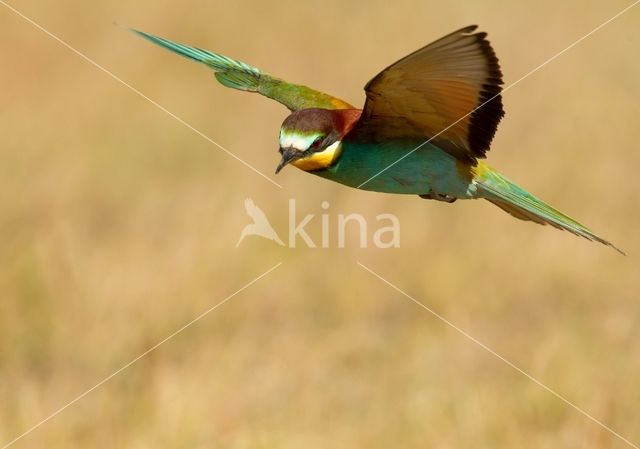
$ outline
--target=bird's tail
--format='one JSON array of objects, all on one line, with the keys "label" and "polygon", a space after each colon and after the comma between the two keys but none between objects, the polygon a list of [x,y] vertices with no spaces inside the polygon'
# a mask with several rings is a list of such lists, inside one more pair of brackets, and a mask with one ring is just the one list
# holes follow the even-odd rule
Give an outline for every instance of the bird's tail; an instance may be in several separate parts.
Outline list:
[{"label": "bird's tail", "polygon": [[220,83],[228,87],[240,90],[255,92],[259,91],[260,83],[260,79],[262,72],[258,69],[242,62],[216,53],[182,44],[147,33],[135,29],[131,29],[132,32],[153,43],[187,58],[191,59],[204,64],[216,71],[215,76]]},{"label": "bird's tail", "polygon": [[585,226],[547,204],[484,164],[475,178],[479,191],[480,197],[486,199],[517,218],[544,225],[548,224],[558,229],[565,230],[589,240],[598,242],[611,247],[622,254],[625,253],[608,241],[598,236]]}]

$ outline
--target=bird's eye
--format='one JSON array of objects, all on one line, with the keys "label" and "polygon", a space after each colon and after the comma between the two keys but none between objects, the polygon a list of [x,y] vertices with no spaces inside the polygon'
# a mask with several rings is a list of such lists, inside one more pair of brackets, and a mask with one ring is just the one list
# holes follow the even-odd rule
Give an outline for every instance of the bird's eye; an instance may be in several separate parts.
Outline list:
[{"label": "bird's eye", "polygon": [[323,142],[324,138],[324,136],[318,136],[310,146],[309,149],[313,151],[317,151],[320,150],[322,142]]}]

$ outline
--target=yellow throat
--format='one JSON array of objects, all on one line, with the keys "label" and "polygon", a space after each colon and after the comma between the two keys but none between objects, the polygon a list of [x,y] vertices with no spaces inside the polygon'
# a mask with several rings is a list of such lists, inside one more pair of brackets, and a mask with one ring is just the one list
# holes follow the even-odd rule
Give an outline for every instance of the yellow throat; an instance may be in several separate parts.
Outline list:
[{"label": "yellow throat", "polygon": [[327,168],[334,164],[340,156],[342,149],[342,145],[341,141],[337,141],[320,152],[311,153],[309,156],[292,161],[291,164],[305,171],[312,171]]}]

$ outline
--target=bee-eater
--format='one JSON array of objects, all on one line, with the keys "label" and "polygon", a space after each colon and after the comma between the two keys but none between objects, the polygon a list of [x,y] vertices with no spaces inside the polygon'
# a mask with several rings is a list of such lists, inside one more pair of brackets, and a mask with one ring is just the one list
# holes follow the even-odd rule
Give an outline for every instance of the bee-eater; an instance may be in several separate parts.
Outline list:
[{"label": "bee-eater", "polygon": [[553,226],[622,251],[578,222],[550,206],[514,183],[483,162],[498,125],[504,114],[501,96],[502,75],[498,60],[484,32],[476,32],[477,26],[468,26],[445,36],[390,65],[365,85],[366,99],[363,109],[359,109],[340,99],[304,86],[287,82],[244,63],[216,53],[181,44],[137,30],[131,31],[156,44],[214,69],[217,80],[225,86],[244,91],[257,92],[286,106],[291,112],[281,126],[279,137],[280,160],[276,173],[289,164],[313,174],[354,188],[397,194],[416,194],[422,198],[450,202],[460,199],[486,199],[517,218]]}]

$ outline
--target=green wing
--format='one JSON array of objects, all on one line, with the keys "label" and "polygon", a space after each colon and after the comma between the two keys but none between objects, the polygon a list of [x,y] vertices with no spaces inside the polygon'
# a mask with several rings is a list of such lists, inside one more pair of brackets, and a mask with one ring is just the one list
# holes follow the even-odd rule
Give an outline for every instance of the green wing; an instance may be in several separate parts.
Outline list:
[{"label": "green wing", "polygon": [[188,58],[204,64],[214,70],[217,80],[225,86],[240,90],[259,93],[267,97],[275,100],[286,106],[291,111],[310,108],[335,109],[354,109],[354,107],[342,100],[302,85],[296,85],[274,77],[244,63],[219,54],[181,44],[137,30],[133,29],[131,31],[155,44]]}]

